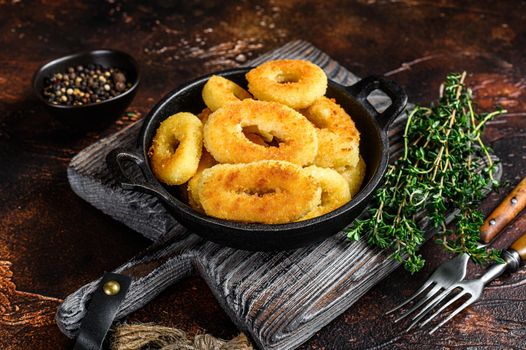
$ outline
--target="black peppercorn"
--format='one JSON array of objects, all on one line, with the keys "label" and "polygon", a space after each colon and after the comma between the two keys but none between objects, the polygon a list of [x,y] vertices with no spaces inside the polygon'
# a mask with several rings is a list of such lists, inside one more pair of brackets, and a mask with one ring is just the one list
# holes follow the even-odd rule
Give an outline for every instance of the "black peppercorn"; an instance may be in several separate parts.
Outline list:
[{"label": "black peppercorn", "polygon": [[118,83],[119,82],[124,83],[126,82],[126,78],[123,73],[118,72],[113,74],[113,78],[114,82]]},{"label": "black peppercorn", "polygon": [[82,105],[90,103],[97,103],[116,96],[124,92],[131,87],[131,83],[127,81],[125,74],[117,68],[113,67],[106,68],[100,65],[90,64],[86,66],[79,65],[75,67],[68,67],[65,72],[56,73],[51,77],[46,77],[44,81],[43,95],[49,102],[54,104],[75,105]]},{"label": "black peppercorn", "polygon": [[126,88],[125,84],[122,82],[118,82],[114,85],[116,86],[116,90],[120,92],[124,91]]}]

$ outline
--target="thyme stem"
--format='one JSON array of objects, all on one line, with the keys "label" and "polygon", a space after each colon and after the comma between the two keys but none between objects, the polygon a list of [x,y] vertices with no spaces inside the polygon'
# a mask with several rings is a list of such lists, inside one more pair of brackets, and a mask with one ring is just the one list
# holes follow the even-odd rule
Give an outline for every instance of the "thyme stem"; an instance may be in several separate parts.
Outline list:
[{"label": "thyme stem", "polygon": [[[437,242],[447,251],[454,253],[468,252],[476,263],[500,258],[495,250],[488,251],[478,246],[479,229],[483,219],[482,215],[477,209],[478,202],[482,199],[484,188],[496,183],[493,176],[495,167],[487,147],[482,140],[482,134],[485,124],[506,111],[499,109],[490,113],[477,114],[474,110],[471,93],[464,85],[466,73],[459,74],[453,73],[448,75],[440,88],[440,99],[438,103],[429,107],[417,106],[409,113],[403,136],[404,140],[403,156],[390,165],[386,173],[384,186],[375,193],[369,213],[369,217],[355,222],[348,232],[348,237],[354,239],[365,236],[369,244],[392,250],[393,258],[403,263],[406,269],[412,272],[418,271],[424,264],[422,256],[418,253],[418,249],[425,239],[424,233],[417,223],[417,213],[426,212],[431,224],[436,230]],[[449,230],[445,224],[446,215],[456,208],[460,211],[453,221],[456,230]],[[481,158],[486,159],[484,168],[480,172]]]}]

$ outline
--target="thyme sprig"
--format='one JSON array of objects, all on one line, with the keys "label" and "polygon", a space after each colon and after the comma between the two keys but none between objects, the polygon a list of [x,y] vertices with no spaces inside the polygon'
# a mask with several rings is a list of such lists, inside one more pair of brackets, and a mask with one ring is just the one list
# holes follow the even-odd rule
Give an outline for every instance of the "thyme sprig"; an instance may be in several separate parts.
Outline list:
[{"label": "thyme sprig", "polygon": [[[485,124],[496,116],[506,112],[501,109],[488,113],[477,114],[474,110],[471,92],[464,84],[466,73],[448,75],[440,91],[439,103],[429,107],[415,106],[409,114],[404,133],[404,148],[402,156],[387,168],[384,185],[375,194],[366,218],[356,221],[348,231],[348,237],[353,240],[365,235],[370,245],[391,249],[395,260],[402,262],[405,268],[411,272],[420,271],[425,261],[417,251],[426,238],[419,224],[419,213],[423,212],[435,231],[436,242],[449,252],[458,254],[464,252],[469,253],[474,261],[479,262],[500,259],[497,251],[484,249],[478,245],[479,229],[483,222],[483,215],[476,208],[483,195],[483,189],[498,182],[494,179],[495,165],[482,138]],[[445,224],[447,214],[455,213],[453,220],[454,229],[448,229]]]}]

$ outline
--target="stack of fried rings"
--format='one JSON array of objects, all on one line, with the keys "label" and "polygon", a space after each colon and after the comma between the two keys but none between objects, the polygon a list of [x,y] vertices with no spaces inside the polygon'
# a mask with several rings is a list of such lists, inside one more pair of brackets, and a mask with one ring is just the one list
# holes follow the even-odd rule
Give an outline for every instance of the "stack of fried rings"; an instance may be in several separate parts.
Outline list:
[{"label": "stack of fried rings", "polygon": [[149,154],[153,172],[159,180],[169,185],[183,185],[191,208],[213,217],[241,222],[275,224],[311,219],[334,210],[346,203],[358,192],[365,174],[365,164],[359,153],[360,134],[350,116],[335,101],[324,96],[327,88],[327,77],[321,68],[307,61],[297,60],[268,61],[246,73],[249,91],[220,76],[212,76],[204,86],[202,96],[207,107],[197,116],[184,112],[177,113],[162,122],[153,139]]}]

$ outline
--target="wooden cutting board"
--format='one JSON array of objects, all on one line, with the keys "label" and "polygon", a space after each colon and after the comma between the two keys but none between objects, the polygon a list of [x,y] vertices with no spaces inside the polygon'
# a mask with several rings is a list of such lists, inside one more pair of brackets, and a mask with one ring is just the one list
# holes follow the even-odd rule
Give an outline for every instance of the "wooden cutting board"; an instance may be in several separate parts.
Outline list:
[{"label": "wooden cutting board", "polygon": [[[144,252],[113,271],[133,276],[133,282],[117,317],[122,318],[146,304],[168,286],[191,274],[199,274],[206,282],[221,305],[237,326],[248,335],[261,349],[291,349],[299,345],[348,308],[373,286],[400,265],[389,258],[390,253],[369,247],[364,241],[350,242],[343,231],[320,243],[296,250],[271,253],[236,250],[205,241],[179,225],[167,212],[157,199],[149,195],[123,191],[117,185],[105,165],[105,155],[116,147],[134,148],[141,125],[140,121],[127,128],[86,148],[73,159],[68,169],[68,176],[72,189],[81,197],[105,213],[156,242]],[[253,65],[275,58],[293,58],[310,60],[323,68],[330,79],[345,85],[353,84],[358,78],[322,52],[305,41],[294,41],[249,63]],[[66,335],[74,337],[86,311],[90,296],[99,281],[93,281],[69,296],[57,311],[57,324]],[[389,130],[392,156],[401,148],[400,131],[406,118],[402,115]],[[388,106],[388,98],[379,94],[371,96],[370,101],[380,110]],[[421,220],[422,227],[427,228],[426,220]],[[496,176],[501,177],[500,167]]]}]

